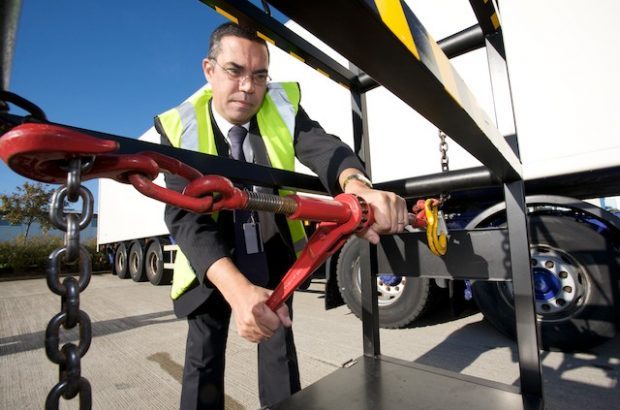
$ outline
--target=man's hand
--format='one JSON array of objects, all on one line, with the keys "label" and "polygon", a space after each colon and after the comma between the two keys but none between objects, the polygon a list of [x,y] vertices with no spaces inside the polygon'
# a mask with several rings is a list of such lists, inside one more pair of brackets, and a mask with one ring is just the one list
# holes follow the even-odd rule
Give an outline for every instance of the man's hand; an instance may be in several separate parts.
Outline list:
[{"label": "man's hand", "polygon": [[251,285],[248,291],[245,295],[234,299],[237,300],[231,306],[237,329],[238,334],[242,337],[252,342],[258,343],[270,338],[278,328],[282,325],[289,327],[292,325],[287,305],[282,305],[275,313],[265,304],[271,292],[262,288]]},{"label": "man's hand", "polygon": [[207,271],[207,277],[220,291],[231,307],[239,335],[251,342],[259,343],[270,338],[281,325],[288,327],[292,326],[288,308],[285,304],[274,313],[266,304],[271,291],[254,285],[248,281],[229,258],[222,258],[214,263]]},{"label": "man's hand", "polygon": [[[391,192],[376,190],[369,187],[362,181],[351,179],[346,184],[344,191],[345,193],[358,195],[368,202],[372,208],[375,222],[372,226],[360,235],[374,244],[379,243],[379,234],[392,234],[402,232],[408,223],[409,216],[405,200],[399,196]],[[359,173],[359,170],[350,169],[343,171],[340,177],[341,181],[345,179],[349,175],[353,173]]]}]

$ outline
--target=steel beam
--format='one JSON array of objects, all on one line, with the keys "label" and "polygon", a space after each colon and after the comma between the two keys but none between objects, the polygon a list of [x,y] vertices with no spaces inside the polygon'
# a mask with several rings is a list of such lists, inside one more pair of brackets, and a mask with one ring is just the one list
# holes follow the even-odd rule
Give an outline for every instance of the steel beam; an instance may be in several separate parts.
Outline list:
[{"label": "steel beam", "polygon": [[484,167],[476,167],[472,168],[432,174],[422,176],[383,182],[375,184],[376,188],[396,193],[407,198],[416,198],[428,196],[433,196],[445,191],[451,192],[455,191],[496,186],[501,182],[492,176],[488,169]]},{"label": "steel beam", "polygon": [[504,185],[504,191],[506,202],[506,211],[509,234],[509,243],[510,261],[513,271],[513,282],[514,302],[521,389],[522,393],[527,396],[539,398],[543,398],[542,370],[538,345],[538,330],[536,320],[534,293],[533,276],[531,271],[528,234],[526,218],[523,181],[517,181]]},{"label": "steel beam", "polygon": [[451,65],[448,59],[414,14],[399,1],[345,0],[305,0],[295,1],[273,0],[269,2],[311,32],[381,84],[437,126],[489,168],[495,176],[503,180],[521,179],[521,164],[486,113],[480,108],[472,94]]},{"label": "steel beam", "polygon": [[376,277],[379,272],[377,262],[377,246],[365,241],[360,247],[360,265],[361,287],[362,320],[363,348],[364,356],[369,357],[376,357],[381,354],[379,324],[379,315],[377,293],[377,284]]},{"label": "steel beam", "polygon": [[378,273],[393,273],[401,276],[443,278],[448,279],[471,279],[501,281],[511,279],[512,272],[508,250],[508,232],[504,229],[494,228],[468,231],[450,231],[447,255],[439,257],[433,254],[428,248],[426,236],[426,232],[405,233],[391,236],[382,236],[378,252]]},{"label": "steel beam", "polygon": [[[474,25],[438,41],[437,44],[449,59],[462,55],[477,49],[484,47],[484,38],[483,33],[479,25]],[[372,90],[380,85],[366,73],[363,73],[358,77],[359,91],[366,92]]]},{"label": "steel beam", "polygon": [[9,84],[15,40],[21,7],[21,0],[3,0],[0,4],[0,29],[3,33],[0,37],[0,90],[9,90]]},{"label": "steel beam", "polygon": [[484,38],[482,30],[479,25],[474,25],[470,27],[438,41],[438,45],[446,55],[450,59],[483,47],[484,45]]},{"label": "steel beam", "polygon": [[[251,163],[243,163],[227,158],[143,141],[91,130],[54,123],[49,123],[75,130],[94,137],[112,140],[119,143],[118,154],[134,154],[146,151],[152,151],[161,153],[177,159],[205,174],[211,174],[222,175],[230,179],[234,182],[240,182],[255,185],[288,189],[296,191],[320,194],[327,194],[318,177],[258,165]],[[5,119],[11,123],[18,124],[19,117],[7,115],[1,115],[0,120]]]},{"label": "steel beam", "polygon": [[358,86],[357,75],[352,72],[279,22],[268,14],[248,1],[240,0],[200,0],[205,4],[235,23],[241,24],[256,31],[258,36],[287,52],[293,57],[301,61],[345,87],[352,90]]}]

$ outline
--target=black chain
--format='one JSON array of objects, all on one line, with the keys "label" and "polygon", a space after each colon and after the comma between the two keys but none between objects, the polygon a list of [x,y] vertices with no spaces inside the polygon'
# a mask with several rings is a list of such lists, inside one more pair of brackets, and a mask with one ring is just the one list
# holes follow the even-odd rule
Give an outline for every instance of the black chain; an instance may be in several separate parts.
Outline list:
[{"label": "black chain", "polygon": [[[89,381],[81,375],[81,359],[89,349],[92,338],[91,320],[87,314],[80,309],[80,292],[84,291],[90,281],[92,268],[90,255],[87,249],[80,244],[80,231],[88,226],[93,216],[93,197],[91,192],[81,185],[81,173],[91,166],[92,162],[83,164],[81,158],[69,161],[67,184],[60,187],[55,191],[51,199],[49,214],[52,223],[59,229],[65,232],[64,247],[54,250],[48,258],[47,283],[51,291],[61,297],[61,311],[54,316],[48,324],[45,335],[45,348],[48,359],[59,366],[59,382],[50,390],[44,407],[49,410],[59,408],[59,398],[72,399],[79,394],[80,409],[92,409],[91,387]],[[59,349],[61,324],[64,329],[72,329],[79,325],[79,341],[77,346],[73,343],[66,343]],[[69,264],[79,263],[79,277],[68,276],[60,283],[61,260]],[[83,203],[81,214],[65,213],[64,208],[65,201],[75,203],[81,198]]]},{"label": "black chain", "polygon": [[[449,172],[449,159],[447,153],[448,149],[448,145],[446,139],[447,135],[443,131],[439,130],[439,136],[440,140],[439,149],[441,153],[441,160],[440,158],[442,172]],[[440,208],[450,197],[450,194],[445,191],[440,194],[439,205]]]}]

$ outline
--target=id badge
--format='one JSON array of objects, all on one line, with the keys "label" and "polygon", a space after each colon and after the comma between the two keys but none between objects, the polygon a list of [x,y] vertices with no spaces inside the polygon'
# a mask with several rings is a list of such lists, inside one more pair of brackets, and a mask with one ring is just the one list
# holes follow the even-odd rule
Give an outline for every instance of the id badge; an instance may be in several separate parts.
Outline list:
[{"label": "id badge", "polygon": [[243,231],[244,235],[246,252],[248,255],[258,253],[263,251],[263,244],[261,236],[259,222],[251,221],[243,224]]}]

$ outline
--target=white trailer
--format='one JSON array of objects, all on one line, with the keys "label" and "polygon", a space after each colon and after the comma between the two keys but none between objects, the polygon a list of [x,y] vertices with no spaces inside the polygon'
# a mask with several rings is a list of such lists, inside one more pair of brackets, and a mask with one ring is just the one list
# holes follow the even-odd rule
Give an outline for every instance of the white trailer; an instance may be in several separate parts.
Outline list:
[{"label": "white trailer", "polygon": [[[130,277],[137,282],[148,280],[155,285],[170,284],[172,277],[173,259],[176,246],[171,244],[169,233],[164,221],[164,212],[165,204],[142,195],[131,186],[108,179],[99,179],[99,200],[98,207],[99,217],[97,229],[97,246],[107,248],[113,272],[120,278],[125,279]],[[159,136],[152,127],[138,139],[146,142],[159,143]],[[165,181],[161,173],[154,182],[163,186]]]},{"label": "white trailer", "polygon": [[[616,73],[620,72],[620,52],[611,40],[620,36],[620,30],[614,20],[619,15],[620,5],[612,0],[590,3],[573,1],[523,2],[501,2],[501,20],[510,77],[510,89],[491,84],[486,51],[481,49],[453,58],[451,62],[489,117],[500,122],[510,119],[496,117],[494,99],[512,98],[524,178],[538,195],[529,197],[531,248],[536,287],[536,306],[542,328],[543,346],[570,349],[587,347],[613,336],[617,320],[619,264],[618,245],[620,222],[613,214],[582,200],[599,196],[612,196],[604,203],[591,199],[592,203],[617,209],[618,184],[593,184],[582,176],[599,171],[619,172],[620,166],[620,117],[615,112],[615,100],[620,93]],[[365,157],[371,164],[373,183],[389,187],[392,180],[441,172],[438,129],[387,90],[379,86],[366,94],[370,151]],[[99,245],[110,245],[115,252],[115,270],[119,276],[142,280],[163,271],[163,245],[171,249],[163,219],[163,205],[141,196],[126,186],[102,180],[99,191]],[[353,146],[350,92],[316,70],[272,46],[270,74],[275,81],[295,80],[302,84],[302,105],[325,129]],[[383,327],[403,327],[420,316],[437,286],[454,286],[427,278],[403,278],[382,274],[378,277],[380,322]],[[468,1],[427,1],[406,2],[434,38],[443,38],[477,23]],[[510,284],[490,282],[466,285],[487,318],[503,332],[513,334],[514,319]],[[344,246],[337,263],[328,264],[328,286],[336,287],[354,313],[361,314],[356,240]],[[472,203],[454,208],[454,224],[469,229],[503,223],[501,204],[465,196]],[[481,165],[477,160],[449,139],[449,164],[452,171]],[[286,26],[347,67],[349,62],[291,21]],[[579,200],[560,197],[565,183]],[[310,173],[301,165],[298,172]],[[592,311],[601,319],[593,320]],[[154,136],[150,129],[145,138]]]}]

